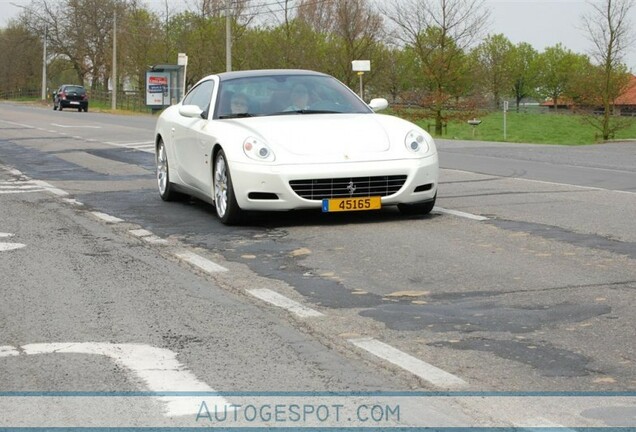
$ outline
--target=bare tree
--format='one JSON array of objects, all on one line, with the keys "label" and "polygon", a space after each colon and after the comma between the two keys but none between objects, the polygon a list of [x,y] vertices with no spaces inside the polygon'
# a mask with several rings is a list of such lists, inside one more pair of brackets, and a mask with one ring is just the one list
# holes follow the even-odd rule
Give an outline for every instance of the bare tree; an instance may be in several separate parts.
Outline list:
[{"label": "bare tree", "polygon": [[[112,45],[114,12],[116,8],[123,8],[125,4],[116,0],[64,0],[56,2],[51,0],[33,0],[31,4],[25,8],[21,19],[35,34],[44,34],[45,27],[47,29],[49,50],[53,58],[58,57],[66,59],[71,63],[79,81],[83,84],[88,81],[93,89],[106,84],[109,78],[111,57],[110,52]],[[70,19],[74,25],[68,25]]]},{"label": "bare tree", "polygon": [[[298,12],[298,19],[310,26],[317,33],[328,34],[328,39],[330,43],[332,66],[330,72],[335,75],[352,88],[356,82],[356,76],[352,74],[351,61],[363,59],[372,60],[380,55],[379,40],[383,33],[383,21],[381,16],[371,5],[368,0],[326,0],[319,2],[312,0],[302,0]],[[370,77],[378,70],[380,65],[374,68]]]},{"label": "bare tree", "polygon": [[483,0],[403,0],[383,7],[383,12],[396,26],[395,34],[398,40],[415,50],[421,64],[421,72],[429,85],[429,95],[427,102],[435,120],[435,133],[441,135],[444,122],[444,111],[448,106],[449,102],[458,100],[466,90],[466,50],[475,43],[485,30],[489,21],[490,11],[486,8]]},{"label": "bare tree", "polygon": [[332,33],[335,26],[336,2],[333,0],[320,1],[320,2],[309,0],[300,0],[298,15],[301,20],[310,26],[315,32],[328,33]]},{"label": "bare tree", "polygon": [[584,28],[592,45],[590,56],[598,66],[598,73],[597,77],[601,82],[596,87],[597,91],[589,95],[591,99],[595,99],[597,104],[601,105],[603,109],[603,115],[600,121],[592,119],[591,124],[601,131],[603,139],[607,140],[616,129],[612,124],[612,118],[615,99],[624,91],[627,81],[625,77],[626,73],[623,61],[627,52],[636,41],[633,28],[628,19],[629,13],[634,5],[634,0],[604,0],[600,2],[590,3],[592,9],[591,13],[582,17]]},{"label": "bare tree", "polygon": [[[118,62],[123,66],[119,69],[122,77],[127,77],[136,88],[140,90],[144,87],[146,71],[150,65],[164,62],[164,54],[165,46],[161,18],[143,7],[138,0],[132,0],[125,15],[118,18],[120,30],[118,36],[118,48],[119,56]],[[123,79],[118,79],[117,82],[123,82]]]}]

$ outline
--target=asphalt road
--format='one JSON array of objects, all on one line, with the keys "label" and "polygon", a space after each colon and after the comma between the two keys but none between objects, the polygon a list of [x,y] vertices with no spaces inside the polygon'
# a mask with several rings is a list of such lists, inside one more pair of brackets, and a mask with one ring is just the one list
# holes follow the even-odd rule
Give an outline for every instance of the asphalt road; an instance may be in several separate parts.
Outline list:
[{"label": "asphalt road", "polygon": [[[633,391],[636,386],[636,297],[636,142],[579,147],[438,141],[442,171],[437,210],[425,217],[406,218],[390,207],[374,213],[324,215],[318,212],[256,213],[245,227],[226,227],[216,220],[213,207],[196,200],[162,203],[155,189],[152,135],[155,119],[149,116],[119,116],[96,113],[57,112],[39,107],[4,103],[0,105],[0,256],[0,392],[33,391],[115,391],[156,390],[152,380],[122,370],[127,361],[109,354],[95,359],[94,350],[110,353],[111,348],[82,345],[65,350],[54,344],[127,344],[140,344],[176,353],[179,363],[210,389],[221,391],[446,391]],[[272,292],[296,302],[291,310],[272,305]],[[414,370],[398,360],[403,353],[419,362]],[[595,417],[602,425],[611,423],[612,416]],[[459,418],[440,407],[436,415]],[[196,263],[192,255],[209,261]],[[380,344],[384,354],[372,351]]]}]

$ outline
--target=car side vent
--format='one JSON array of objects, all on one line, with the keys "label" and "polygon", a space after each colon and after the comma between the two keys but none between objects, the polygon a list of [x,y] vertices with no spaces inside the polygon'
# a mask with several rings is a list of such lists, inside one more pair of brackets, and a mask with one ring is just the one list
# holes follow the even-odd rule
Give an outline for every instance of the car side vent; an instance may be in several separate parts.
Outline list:
[{"label": "car side vent", "polygon": [[419,192],[428,191],[432,189],[434,185],[434,184],[431,183],[431,184],[420,185],[415,188],[414,192]]},{"label": "car side vent", "polygon": [[279,199],[278,195],[273,193],[256,192],[252,192],[248,194],[248,198],[250,199],[259,200],[277,200]]}]

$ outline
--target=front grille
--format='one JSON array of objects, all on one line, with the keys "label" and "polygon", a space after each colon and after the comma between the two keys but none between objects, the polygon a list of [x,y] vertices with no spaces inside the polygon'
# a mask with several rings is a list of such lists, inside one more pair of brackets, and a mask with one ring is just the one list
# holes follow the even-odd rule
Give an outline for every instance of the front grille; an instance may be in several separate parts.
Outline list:
[{"label": "front grille", "polygon": [[318,179],[296,180],[290,181],[290,185],[296,194],[303,198],[311,200],[318,200],[334,198],[380,196],[382,197],[394,194],[402,187],[407,177],[406,175],[395,175],[391,176],[384,176],[326,179]]}]

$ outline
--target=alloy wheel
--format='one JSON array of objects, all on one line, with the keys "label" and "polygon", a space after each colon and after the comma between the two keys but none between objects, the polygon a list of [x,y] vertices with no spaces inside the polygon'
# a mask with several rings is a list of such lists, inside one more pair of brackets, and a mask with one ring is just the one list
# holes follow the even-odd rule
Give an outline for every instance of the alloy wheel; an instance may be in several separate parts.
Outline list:
[{"label": "alloy wheel", "polygon": [[214,174],[214,199],[217,213],[219,217],[223,217],[227,211],[228,201],[228,184],[227,167],[223,155],[219,155],[216,160]]},{"label": "alloy wheel", "polygon": [[157,153],[157,161],[156,159],[157,167],[157,179],[159,191],[162,196],[165,195],[168,185],[168,163],[165,146],[161,141]]}]

